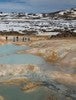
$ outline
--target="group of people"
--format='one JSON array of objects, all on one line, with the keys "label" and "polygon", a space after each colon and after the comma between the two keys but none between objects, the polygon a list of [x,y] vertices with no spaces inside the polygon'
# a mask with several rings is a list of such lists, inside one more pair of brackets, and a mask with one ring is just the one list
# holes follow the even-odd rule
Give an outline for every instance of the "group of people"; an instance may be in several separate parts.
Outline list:
[{"label": "group of people", "polygon": [[[26,37],[19,38],[18,36],[14,37],[13,38],[13,42],[21,41],[24,42],[30,41],[30,38]],[[8,40],[8,36],[6,36],[6,42]]]}]

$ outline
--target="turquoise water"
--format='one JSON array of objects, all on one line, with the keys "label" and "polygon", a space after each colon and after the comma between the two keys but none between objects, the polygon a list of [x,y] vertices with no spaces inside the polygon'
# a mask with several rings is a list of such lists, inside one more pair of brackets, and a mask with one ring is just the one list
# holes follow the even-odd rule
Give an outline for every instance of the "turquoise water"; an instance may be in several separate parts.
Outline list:
[{"label": "turquoise water", "polygon": [[23,46],[19,46],[12,44],[4,44],[6,45],[1,45],[0,48],[0,56],[3,55],[1,56],[6,55],[13,53],[14,53],[18,50],[28,49],[28,47]]},{"label": "turquoise water", "polygon": [[40,88],[32,92],[29,92],[29,93],[21,91],[19,87],[13,86],[6,86],[2,85],[1,87],[0,85],[0,95],[4,97],[4,100],[46,100],[46,99],[48,95],[48,93],[46,89],[42,88]]},{"label": "turquoise water", "polygon": [[25,50],[29,48],[25,46],[19,46],[11,44],[5,44],[7,45],[0,46],[0,64],[43,64],[45,62],[41,57],[35,56],[31,54],[17,54],[17,52],[21,50]]},{"label": "turquoise water", "polygon": [[1,57],[0,58],[0,64],[40,64],[44,62],[45,61],[41,58],[30,54],[11,54],[13,55],[9,55]]}]

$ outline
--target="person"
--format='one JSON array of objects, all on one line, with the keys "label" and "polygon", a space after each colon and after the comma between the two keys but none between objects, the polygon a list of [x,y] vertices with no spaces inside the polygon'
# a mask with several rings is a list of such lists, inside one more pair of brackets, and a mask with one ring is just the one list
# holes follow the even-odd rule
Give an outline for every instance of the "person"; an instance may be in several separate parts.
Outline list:
[{"label": "person", "polygon": [[25,36],[25,41],[27,41],[27,38]]},{"label": "person", "polygon": [[28,41],[30,41],[30,38],[28,38]]},{"label": "person", "polygon": [[22,39],[23,43],[24,41],[24,36]]},{"label": "person", "polygon": [[7,42],[8,38],[6,35],[6,40]]},{"label": "person", "polygon": [[13,42],[15,42],[15,37],[13,37]]},{"label": "person", "polygon": [[16,41],[18,41],[18,35],[16,38]]}]

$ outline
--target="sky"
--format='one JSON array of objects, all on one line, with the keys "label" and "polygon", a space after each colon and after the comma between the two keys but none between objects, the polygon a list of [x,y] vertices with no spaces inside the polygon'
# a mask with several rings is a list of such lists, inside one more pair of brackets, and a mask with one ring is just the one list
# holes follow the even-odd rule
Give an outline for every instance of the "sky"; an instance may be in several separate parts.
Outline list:
[{"label": "sky", "polygon": [[5,12],[19,12],[34,13],[42,13],[47,12],[45,13],[50,12],[61,10],[67,9],[71,8],[76,7],[76,0],[0,0],[0,11]]}]

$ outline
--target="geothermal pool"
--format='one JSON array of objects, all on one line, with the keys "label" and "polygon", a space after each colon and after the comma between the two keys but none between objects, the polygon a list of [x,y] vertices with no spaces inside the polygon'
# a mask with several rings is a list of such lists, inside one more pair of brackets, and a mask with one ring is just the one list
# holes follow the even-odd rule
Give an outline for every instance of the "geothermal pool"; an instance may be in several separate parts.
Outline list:
[{"label": "geothermal pool", "polygon": [[20,54],[17,52],[22,51],[29,49],[31,49],[27,46],[22,46],[11,44],[4,44],[6,45],[1,45],[0,48],[0,64],[33,64],[37,65],[41,68],[46,71],[47,69],[49,71],[50,69],[52,71],[53,69],[55,71],[56,69],[56,71],[61,69],[59,68],[58,70],[58,67],[50,64],[50,63],[47,62],[41,57],[30,54],[25,54],[21,53],[23,54],[20,53]]},{"label": "geothermal pool", "polygon": [[0,46],[0,64],[41,64],[46,62],[40,57],[36,56],[35,56],[31,54],[17,54],[18,51],[22,50],[26,50],[29,48],[26,46],[19,46],[11,44],[8,44]]}]

